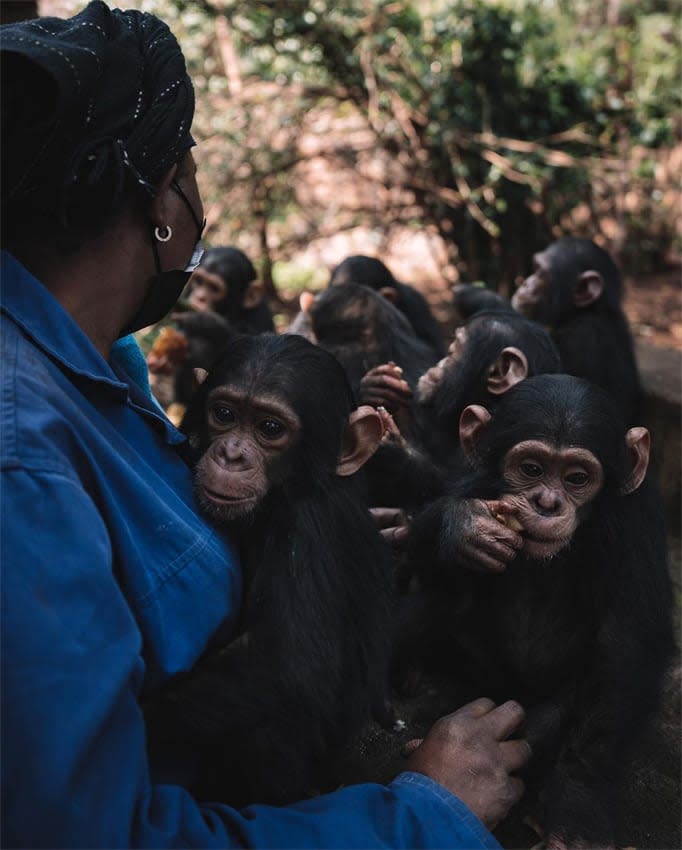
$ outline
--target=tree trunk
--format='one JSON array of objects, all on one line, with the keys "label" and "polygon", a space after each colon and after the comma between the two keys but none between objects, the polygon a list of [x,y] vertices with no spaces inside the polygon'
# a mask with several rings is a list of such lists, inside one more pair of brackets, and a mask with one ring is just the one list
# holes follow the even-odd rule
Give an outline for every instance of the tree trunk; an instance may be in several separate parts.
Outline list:
[{"label": "tree trunk", "polygon": [[216,37],[230,93],[232,97],[239,97],[243,89],[243,85],[241,76],[238,56],[234,47],[229,22],[225,15],[219,14],[215,20],[215,27]]},{"label": "tree trunk", "polygon": [[268,239],[268,223],[266,215],[261,210],[257,215],[257,224],[262,261],[261,270],[261,279],[267,298],[273,302],[281,303],[281,298],[275,286],[272,274],[273,263],[269,248]]}]

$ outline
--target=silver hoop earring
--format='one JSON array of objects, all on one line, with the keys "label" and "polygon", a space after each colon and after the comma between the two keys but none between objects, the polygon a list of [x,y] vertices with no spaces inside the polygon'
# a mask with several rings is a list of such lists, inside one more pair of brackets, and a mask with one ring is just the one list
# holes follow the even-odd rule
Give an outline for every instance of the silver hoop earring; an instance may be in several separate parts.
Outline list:
[{"label": "silver hoop earring", "polygon": [[168,225],[164,225],[163,228],[165,230],[165,234],[163,236],[159,227],[154,227],[154,235],[157,241],[165,243],[169,241],[172,237],[172,228]]}]

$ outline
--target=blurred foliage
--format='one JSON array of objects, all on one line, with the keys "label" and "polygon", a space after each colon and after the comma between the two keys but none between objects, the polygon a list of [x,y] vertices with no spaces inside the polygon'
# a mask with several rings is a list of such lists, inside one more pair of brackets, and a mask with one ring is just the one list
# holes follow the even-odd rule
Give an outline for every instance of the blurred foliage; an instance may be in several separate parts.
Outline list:
[{"label": "blurred foliage", "polygon": [[362,225],[382,232],[406,224],[435,230],[446,244],[453,273],[469,280],[480,278],[503,288],[525,271],[536,248],[568,230],[602,236],[615,253],[642,252],[655,267],[676,239],[679,176],[666,167],[666,152],[680,141],[680,24],[676,3],[659,0],[609,0],[601,5],[583,0],[304,0],[144,0],[136,6],[164,17],[182,42],[199,95],[195,134],[201,143],[202,185],[213,243],[236,243],[259,259],[265,282],[272,283],[273,261],[290,259],[313,240]]}]

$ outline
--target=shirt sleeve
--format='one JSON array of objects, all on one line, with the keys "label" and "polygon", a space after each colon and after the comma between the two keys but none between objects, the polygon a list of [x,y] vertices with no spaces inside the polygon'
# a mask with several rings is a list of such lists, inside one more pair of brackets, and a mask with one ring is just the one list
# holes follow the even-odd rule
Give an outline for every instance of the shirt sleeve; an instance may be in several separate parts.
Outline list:
[{"label": "shirt sleeve", "polygon": [[137,698],[144,676],[141,635],[115,578],[107,531],[92,500],[76,483],[57,473],[32,474],[15,468],[2,474],[2,776],[3,796],[2,847],[134,848],[498,848],[497,842],[460,800],[422,774],[404,773],[387,786],[371,784],[353,786],[287,807],[252,806],[240,811],[218,804],[199,804],[183,787],[151,784],[145,750],[144,722]]}]

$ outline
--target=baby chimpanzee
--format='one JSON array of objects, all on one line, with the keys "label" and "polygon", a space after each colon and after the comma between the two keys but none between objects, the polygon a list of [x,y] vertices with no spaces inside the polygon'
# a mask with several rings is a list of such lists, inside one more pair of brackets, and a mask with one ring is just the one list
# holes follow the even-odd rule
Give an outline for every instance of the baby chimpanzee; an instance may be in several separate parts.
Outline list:
[{"label": "baby chimpanzee", "polygon": [[316,769],[325,757],[383,708],[392,614],[392,581],[388,550],[372,522],[353,475],[376,449],[384,430],[379,415],[370,407],[357,408],[343,370],[333,356],[298,336],[265,335],[236,337],[200,387],[182,423],[195,457],[197,498],[202,510],[219,525],[234,531],[240,545],[246,586],[240,640],[205,659],[193,672],[177,678],[148,701],[146,711],[152,760],[167,761],[169,752],[178,752],[192,764],[193,777],[186,781],[200,797],[242,805],[251,801],[281,803],[297,800],[319,780]]},{"label": "baby chimpanzee", "polygon": [[[540,815],[551,848],[610,846],[614,838],[614,803],[631,748],[652,713],[673,647],[672,604],[665,535],[656,494],[646,476],[650,437],[645,427],[626,428],[608,394],[584,381],[567,375],[541,375],[520,382],[504,395],[492,413],[479,404],[466,407],[460,419],[460,440],[470,468],[454,482],[452,494],[433,503],[415,519],[410,548],[421,583],[421,597],[401,643],[401,653],[422,668],[440,672],[461,686],[461,698],[483,691],[493,699],[517,699],[528,711],[528,734],[534,753],[529,788],[539,791]],[[511,561],[487,570],[461,559],[461,507],[470,499],[500,500],[500,521],[515,531]]]}]

